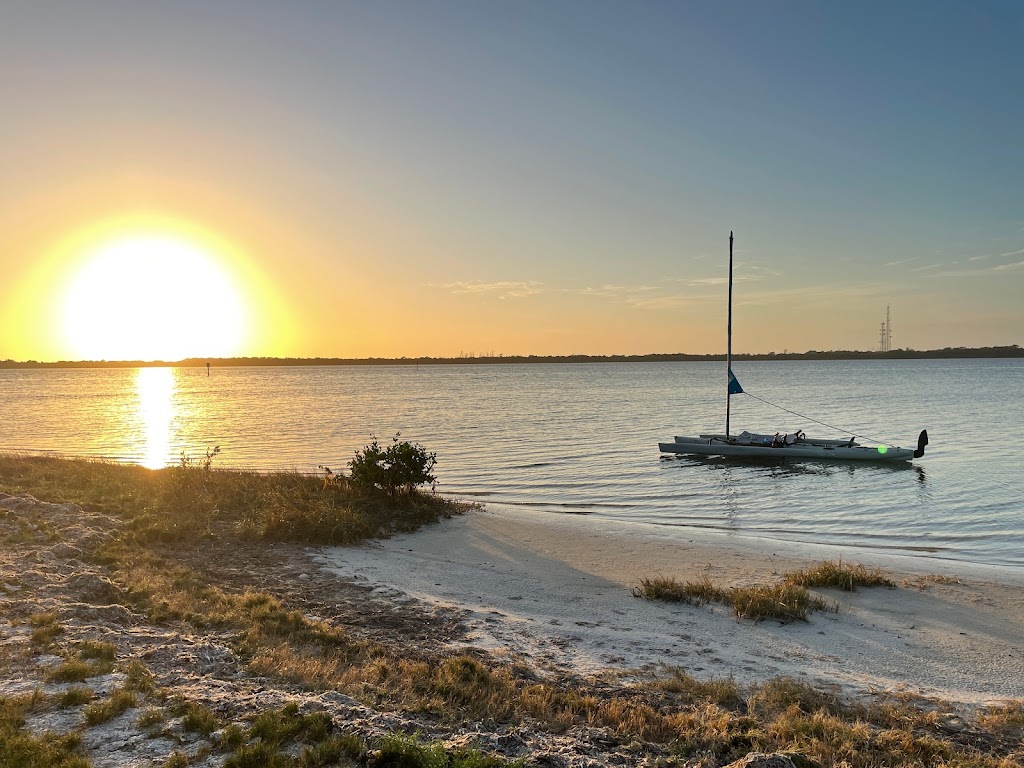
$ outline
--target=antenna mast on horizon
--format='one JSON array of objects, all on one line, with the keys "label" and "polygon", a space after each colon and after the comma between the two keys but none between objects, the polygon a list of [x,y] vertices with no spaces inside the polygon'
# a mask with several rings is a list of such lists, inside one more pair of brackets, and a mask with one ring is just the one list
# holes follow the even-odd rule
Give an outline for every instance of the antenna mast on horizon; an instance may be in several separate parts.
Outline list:
[{"label": "antenna mast on horizon", "polygon": [[887,352],[891,351],[891,331],[890,310],[890,306],[887,304],[886,319],[880,326],[879,348],[878,352]]}]

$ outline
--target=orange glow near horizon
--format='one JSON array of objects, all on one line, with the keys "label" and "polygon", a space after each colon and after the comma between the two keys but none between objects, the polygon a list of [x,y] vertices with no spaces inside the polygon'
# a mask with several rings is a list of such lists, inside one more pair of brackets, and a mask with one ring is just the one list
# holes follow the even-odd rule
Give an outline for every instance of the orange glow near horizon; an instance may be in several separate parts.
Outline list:
[{"label": "orange glow near horizon", "polygon": [[11,293],[12,300],[2,310],[4,326],[18,330],[12,349],[27,349],[26,359],[55,360],[131,360],[172,362],[188,358],[268,356],[285,353],[295,332],[283,299],[250,255],[228,241],[178,219],[142,215],[104,220],[67,237],[47,248]]}]

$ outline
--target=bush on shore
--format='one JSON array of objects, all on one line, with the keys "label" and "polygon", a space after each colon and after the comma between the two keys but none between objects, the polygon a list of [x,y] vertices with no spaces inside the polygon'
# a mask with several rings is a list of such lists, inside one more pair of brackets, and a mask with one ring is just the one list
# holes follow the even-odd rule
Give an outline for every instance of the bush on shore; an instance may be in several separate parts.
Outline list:
[{"label": "bush on shore", "polygon": [[376,437],[371,436],[371,442],[361,451],[356,451],[355,456],[349,463],[352,483],[362,488],[378,488],[392,495],[401,490],[408,494],[420,485],[436,483],[436,477],[431,473],[436,461],[436,454],[426,451],[421,445],[399,440],[400,432],[392,438],[392,444],[385,448],[381,447]]}]

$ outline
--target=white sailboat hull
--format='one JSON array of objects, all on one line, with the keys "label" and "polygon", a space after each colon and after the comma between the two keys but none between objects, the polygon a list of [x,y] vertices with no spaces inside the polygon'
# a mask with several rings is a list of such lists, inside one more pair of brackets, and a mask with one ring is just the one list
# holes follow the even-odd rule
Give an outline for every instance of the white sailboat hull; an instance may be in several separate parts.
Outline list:
[{"label": "white sailboat hull", "polygon": [[887,462],[908,461],[914,458],[914,451],[910,449],[883,446],[875,447],[840,445],[798,444],[783,446],[743,445],[714,438],[689,438],[676,436],[673,443],[659,443],[659,449],[662,453],[729,456],[748,458],[792,458],[826,460]]}]

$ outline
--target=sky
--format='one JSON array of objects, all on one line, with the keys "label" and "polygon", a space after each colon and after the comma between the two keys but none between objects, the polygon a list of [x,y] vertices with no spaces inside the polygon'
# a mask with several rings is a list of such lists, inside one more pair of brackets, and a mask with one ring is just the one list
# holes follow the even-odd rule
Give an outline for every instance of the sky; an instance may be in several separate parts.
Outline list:
[{"label": "sky", "polygon": [[724,353],[729,231],[735,231],[734,352],[876,349],[889,306],[893,349],[1020,344],[1024,331],[1024,6],[1018,2],[544,2],[349,2],[4,0],[0,28],[0,359],[175,359],[194,356],[370,357],[549,354]]}]

